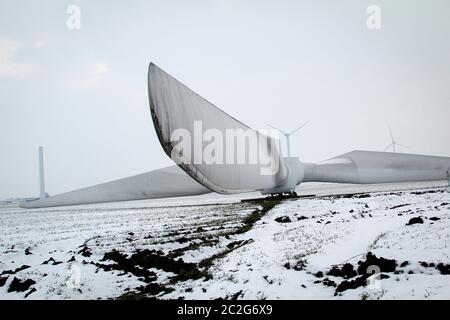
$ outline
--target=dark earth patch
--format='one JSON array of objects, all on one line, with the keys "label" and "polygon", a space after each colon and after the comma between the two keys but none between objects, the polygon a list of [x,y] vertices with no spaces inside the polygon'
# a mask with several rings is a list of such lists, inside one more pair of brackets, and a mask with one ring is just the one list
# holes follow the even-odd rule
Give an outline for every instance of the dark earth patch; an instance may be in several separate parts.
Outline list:
[{"label": "dark earth patch", "polygon": [[[379,257],[379,258],[369,251],[364,260],[359,260],[357,271],[352,264],[348,263],[334,266],[328,271],[327,275],[331,276],[340,277],[346,279],[354,279],[352,280],[345,280],[337,285],[332,281],[318,280],[313,283],[321,283],[328,286],[336,286],[335,295],[350,289],[355,289],[362,286],[366,286],[367,280],[373,273],[371,274],[367,272],[369,267],[374,266],[378,267],[380,272],[379,279],[389,278],[389,276],[381,273],[395,272],[397,265],[396,260]],[[319,272],[314,275],[317,277],[322,277],[324,272]],[[406,266],[405,261],[402,265]]]},{"label": "dark earth patch", "polygon": [[314,274],[314,276],[318,278],[322,278],[324,275],[322,271],[320,271]]},{"label": "dark earth patch", "polygon": [[386,259],[382,257],[379,258],[370,252],[366,255],[366,260],[364,261],[358,261],[358,273],[361,275],[366,274],[369,266],[376,266],[380,268],[380,272],[394,272],[396,268],[397,264],[396,260],[392,259]]},{"label": "dark earth patch", "polygon": [[440,271],[441,274],[446,275],[450,275],[450,264],[446,264],[444,265],[443,263],[439,263],[436,268],[436,269]]},{"label": "dark earth patch", "polygon": [[366,193],[355,193],[351,194],[347,194],[335,196],[334,198],[367,198],[371,197],[371,195]]},{"label": "dark earth patch", "polygon": [[0,287],[3,287],[5,284],[8,278],[9,277],[0,277]]},{"label": "dark earth patch", "polygon": [[324,278],[326,279],[314,281],[315,285],[316,284],[320,283],[326,286],[332,287],[336,287],[337,285],[334,281],[327,278]]},{"label": "dark earth patch", "polygon": [[78,254],[80,254],[85,257],[90,257],[92,254],[90,250],[86,244],[83,245],[79,247],[81,247],[81,248],[78,252]]},{"label": "dark earth patch", "polygon": [[31,279],[21,280],[15,277],[11,283],[9,289],[8,287],[8,292],[23,292],[29,289],[32,284],[33,286],[36,282],[35,281]]},{"label": "dark earth patch", "polygon": [[168,252],[167,257],[171,258],[175,258],[180,256],[184,254],[187,251],[200,249],[198,248],[203,247],[213,246],[219,243],[219,240],[212,237],[209,239],[205,237],[200,237],[201,242],[195,242],[191,243],[187,246],[173,250],[169,253]]},{"label": "dark earth patch", "polygon": [[240,241],[235,241],[228,244],[227,245],[226,247],[230,250],[232,250],[237,247],[239,247],[251,242],[250,240],[238,240]]},{"label": "dark earth patch", "polygon": [[291,221],[291,219],[287,216],[283,216],[275,218],[275,221],[281,223],[290,223]]},{"label": "dark earth patch", "polygon": [[411,204],[400,204],[402,205],[397,205],[390,208],[391,209],[395,209],[403,207],[410,205]]},{"label": "dark earth patch", "polygon": [[413,217],[413,219],[412,217],[406,225],[421,224],[423,224],[424,221],[423,220],[421,217]]},{"label": "dark earth patch", "polygon": [[60,261],[55,261],[53,257],[50,257],[50,258],[42,263],[43,265],[46,264],[57,265],[63,263]]},{"label": "dark earth patch", "polygon": [[357,273],[354,269],[353,265],[349,263],[345,263],[340,269],[339,266],[333,266],[332,269],[326,274],[329,275],[338,277],[342,277],[346,279],[352,278],[356,276],[358,274]]},{"label": "dark earth patch", "polygon": [[301,260],[298,260],[296,264],[293,267],[294,270],[299,271],[303,270],[305,269],[307,265],[307,261],[303,259],[299,259]]},{"label": "dark earth patch", "polygon": [[157,278],[155,273],[151,271],[143,269],[136,265],[129,259],[123,254],[115,250],[106,253],[101,261],[111,260],[117,263],[110,264],[94,263],[93,264],[98,267],[105,271],[109,271],[113,270],[122,271],[133,274],[137,277],[142,277],[146,283],[151,282],[156,280]]},{"label": "dark earth patch", "polygon": [[3,271],[0,275],[7,275],[7,274],[11,275],[23,270],[30,268],[30,266],[26,265],[22,265],[21,267],[17,268],[14,270],[7,270]]},{"label": "dark earth patch", "polygon": [[[362,275],[358,277],[354,280],[349,281],[347,280],[342,281],[337,287],[335,291],[335,295],[336,295],[341,292],[351,289],[355,289],[362,286],[366,286],[367,282],[367,279],[371,276],[367,274],[366,275]],[[385,279],[390,277],[388,275],[380,274],[379,279]]]},{"label": "dark earth patch", "polygon": [[411,194],[416,195],[421,195],[426,194],[437,193],[444,192],[441,190],[429,190],[425,191],[419,191],[411,192]]},{"label": "dark earth patch", "polygon": [[145,294],[156,295],[162,292],[167,293],[174,291],[174,290],[175,289],[166,287],[157,283],[149,283],[149,284],[137,288],[138,292]]}]

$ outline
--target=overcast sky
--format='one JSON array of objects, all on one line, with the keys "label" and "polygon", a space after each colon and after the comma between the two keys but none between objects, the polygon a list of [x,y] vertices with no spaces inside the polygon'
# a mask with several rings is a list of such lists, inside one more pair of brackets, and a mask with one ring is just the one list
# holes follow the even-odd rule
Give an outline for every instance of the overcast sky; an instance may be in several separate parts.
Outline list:
[{"label": "overcast sky", "polygon": [[[450,1],[420,1],[213,1],[35,1],[1,0],[0,8],[0,198],[38,195],[38,145],[44,145],[47,192],[54,194],[148,171],[172,164],[158,142],[150,116],[147,92],[147,64],[152,61],[225,111],[253,128],[263,128],[268,123],[289,131],[306,121],[312,122],[291,139],[292,153],[304,161],[319,161],[356,149],[381,151],[391,142],[387,126],[391,125],[397,141],[410,147],[399,151],[423,154],[450,156]],[[369,30],[366,25],[368,6],[375,4],[381,8],[381,30]],[[77,4],[81,10],[81,30],[67,29],[67,6]]]}]

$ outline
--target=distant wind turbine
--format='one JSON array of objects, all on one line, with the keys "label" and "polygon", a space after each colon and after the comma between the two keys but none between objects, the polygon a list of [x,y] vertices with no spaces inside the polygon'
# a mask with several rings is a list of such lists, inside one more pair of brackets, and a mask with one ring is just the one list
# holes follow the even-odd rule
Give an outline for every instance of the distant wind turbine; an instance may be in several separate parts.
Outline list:
[{"label": "distant wind turbine", "polygon": [[289,158],[291,156],[290,149],[290,139],[289,141],[290,136],[301,129],[309,123],[309,122],[310,121],[306,122],[294,130],[288,133],[284,131],[269,124],[266,124],[269,126],[277,130],[283,134],[286,138],[287,148],[287,153]]},{"label": "distant wind turbine", "polygon": [[408,148],[408,146],[403,145],[399,143],[396,141],[395,140],[390,126],[388,126],[389,131],[391,139],[391,143],[383,150],[386,151],[391,147],[392,147],[392,150],[395,154],[396,150],[396,146],[400,146],[406,148]]}]

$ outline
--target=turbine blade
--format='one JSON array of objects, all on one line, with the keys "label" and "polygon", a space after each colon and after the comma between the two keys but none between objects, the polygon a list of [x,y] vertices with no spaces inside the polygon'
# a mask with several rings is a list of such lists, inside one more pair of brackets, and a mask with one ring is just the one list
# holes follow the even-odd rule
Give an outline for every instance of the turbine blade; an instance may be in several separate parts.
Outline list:
[{"label": "turbine blade", "polygon": [[408,146],[404,145],[397,142],[396,141],[396,145],[399,146],[400,146],[404,148],[411,148]]},{"label": "turbine blade", "polygon": [[301,129],[309,123],[309,121],[306,122],[300,126],[296,129],[289,133],[288,135],[291,135]]},{"label": "turbine blade", "polygon": [[394,142],[394,139],[393,134],[391,128],[391,127],[389,124],[388,126],[391,138],[391,141]]},{"label": "turbine blade", "polygon": [[[162,147],[167,155],[173,160],[188,174],[202,185],[217,193],[228,194],[269,189],[277,187],[285,183],[288,175],[288,170],[279,148],[279,140],[265,135],[251,128],[224,112],[151,62],[148,73],[148,86],[150,110],[156,132]],[[196,126],[200,120],[203,128],[213,128],[217,130],[225,137],[228,130],[241,130],[257,138],[258,148],[254,148],[246,142],[241,154],[248,155],[247,159],[256,158],[255,162],[240,163],[236,160],[231,163],[208,163],[201,158],[203,150],[196,152],[195,142],[197,131]],[[188,145],[183,146],[170,138],[173,132],[181,129],[194,137]],[[223,147],[222,160],[230,158],[231,154],[235,160],[235,149]],[[255,152],[265,155],[263,160]],[[183,148],[190,148],[190,150],[183,150]]]},{"label": "turbine blade", "polygon": [[389,144],[383,151],[385,151],[389,149],[393,144],[393,143]]},{"label": "turbine blade", "polygon": [[284,134],[285,135],[289,135],[287,133],[280,129],[276,127],[269,124],[267,124],[268,126]]},{"label": "turbine blade", "polygon": [[74,205],[100,203],[149,199],[198,195],[212,192],[193,179],[177,166],[175,166],[164,168],[133,176],[61,194],[33,201],[20,203],[20,206],[24,208],[37,208]]},{"label": "turbine blade", "polygon": [[426,181],[443,180],[447,179],[446,172],[450,166],[450,157],[443,157],[397,153],[391,153],[367,151],[353,151],[322,162],[317,164],[305,164],[303,182],[325,182],[366,184],[379,183],[390,183],[414,181]]}]

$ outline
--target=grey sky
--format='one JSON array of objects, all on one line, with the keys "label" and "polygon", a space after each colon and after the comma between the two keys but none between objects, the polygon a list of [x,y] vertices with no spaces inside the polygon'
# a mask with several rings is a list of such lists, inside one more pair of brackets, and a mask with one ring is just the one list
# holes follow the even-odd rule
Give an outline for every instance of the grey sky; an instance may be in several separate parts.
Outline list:
[{"label": "grey sky", "polygon": [[[397,141],[411,147],[399,151],[423,154],[450,156],[449,130],[450,110],[450,1],[421,1],[162,1],[13,1],[1,0],[0,8],[0,198],[38,195],[38,145],[44,145],[47,192],[54,194],[159,168],[173,163],[164,153],[154,131],[149,111],[146,80],[148,63],[152,61],[225,111],[253,128],[261,128],[270,123],[288,131],[309,120],[310,124],[290,139],[292,152],[304,161],[319,161],[354,149],[381,150],[390,143],[387,125],[391,125]],[[382,30],[368,30],[366,9],[373,3],[381,8]],[[66,29],[67,8],[71,3],[81,7],[81,30]]]}]

